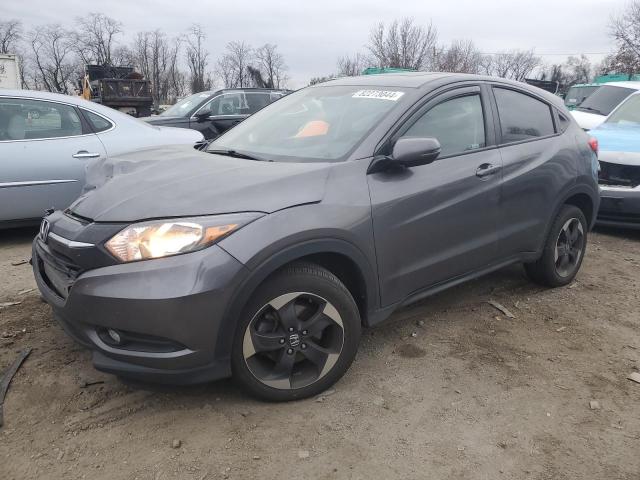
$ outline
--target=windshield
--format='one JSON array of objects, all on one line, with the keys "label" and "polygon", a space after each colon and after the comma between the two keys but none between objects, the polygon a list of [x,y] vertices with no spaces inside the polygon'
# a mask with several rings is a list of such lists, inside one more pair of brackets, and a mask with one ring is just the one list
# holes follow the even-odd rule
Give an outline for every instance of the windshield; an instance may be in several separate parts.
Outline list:
[{"label": "windshield", "polygon": [[577,108],[577,110],[598,114],[606,116],[610,114],[612,110],[631,94],[635,92],[636,90],[628,88],[604,85],[582,102]]},{"label": "windshield", "polygon": [[606,123],[610,124],[627,125],[631,124],[636,125],[640,125],[640,94],[637,94],[630,97],[624,102],[620,106],[607,120]]},{"label": "windshield", "polygon": [[175,104],[160,114],[160,116],[179,116],[183,117],[188,115],[195,107],[201,104],[204,100],[209,98],[212,95],[208,93],[197,93],[183,99],[179,101]]},{"label": "windshield", "polygon": [[599,88],[599,86],[574,86],[569,89],[565,97],[565,106],[574,106],[579,105],[587,98]]},{"label": "windshield", "polygon": [[221,136],[210,145],[209,150],[229,150],[272,161],[334,161],[345,158],[366,136],[383,116],[399,103],[404,94],[404,90],[394,87],[365,88],[356,86],[329,86],[307,88],[291,94],[264,108]]}]

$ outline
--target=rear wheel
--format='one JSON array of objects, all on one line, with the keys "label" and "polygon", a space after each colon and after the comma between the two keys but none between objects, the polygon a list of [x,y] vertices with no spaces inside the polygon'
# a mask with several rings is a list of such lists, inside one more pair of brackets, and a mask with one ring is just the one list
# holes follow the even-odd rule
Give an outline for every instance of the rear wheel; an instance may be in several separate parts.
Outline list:
[{"label": "rear wheel", "polygon": [[572,205],[564,205],[559,213],[551,228],[543,249],[543,254],[536,262],[525,264],[525,269],[530,279],[537,283],[551,287],[557,287],[566,285],[572,282],[580,268],[586,250],[588,226],[583,212],[578,208]]},{"label": "rear wheel", "polygon": [[315,264],[301,263],[289,266],[272,276],[259,287],[247,305],[234,339],[232,355],[232,367],[235,380],[249,393],[262,399],[274,401],[285,401],[303,398],[318,394],[336,382],[346,371],[355,357],[360,335],[360,318],[358,309],[350,293],[338,278],[325,269]]}]

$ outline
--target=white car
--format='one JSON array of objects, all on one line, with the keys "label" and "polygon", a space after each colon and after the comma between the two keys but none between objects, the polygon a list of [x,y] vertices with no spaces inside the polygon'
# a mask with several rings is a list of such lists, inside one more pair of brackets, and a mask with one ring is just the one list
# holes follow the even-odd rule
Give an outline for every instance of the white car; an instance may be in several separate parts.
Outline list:
[{"label": "white car", "polygon": [[571,112],[573,116],[581,128],[585,130],[590,130],[602,124],[615,108],[630,95],[640,90],[640,82],[630,81],[625,82],[612,82],[604,84],[588,97]]},{"label": "white car", "polygon": [[94,185],[100,182],[101,178],[88,178],[87,171],[100,173],[114,168],[112,159],[128,151],[177,145],[189,148],[204,140],[201,132],[179,128],[153,126],[108,107],[71,96],[33,91],[0,89],[0,228],[39,222],[47,209],[64,209],[80,195],[87,182]]}]

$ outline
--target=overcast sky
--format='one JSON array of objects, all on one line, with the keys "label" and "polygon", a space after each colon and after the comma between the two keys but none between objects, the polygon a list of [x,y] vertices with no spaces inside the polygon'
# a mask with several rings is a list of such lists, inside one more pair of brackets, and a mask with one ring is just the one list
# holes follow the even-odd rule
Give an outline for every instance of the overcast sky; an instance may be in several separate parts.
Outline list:
[{"label": "overcast sky", "polygon": [[440,43],[446,43],[455,39],[472,39],[483,52],[534,48],[548,63],[562,61],[567,54],[589,53],[592,61],[599,61],[604,55],[593,55],[610,51],[613,45],[607,34],[609,18],[625,6],[626,0],[539,0],[533,1],[511,0],[325,0],[271,1],[245,0],[216,2],[211,0],[103,0],[96,2],[73,0],[0,0],[0,19],[15,18],[22,20],[27,28],[43,23],[59,23],[71,26],[74,17],[94,11],[104,13],[123,22],[125,34],[120,40],[129,40],[138,31],[161,29],[171,36],[181,34],[193,23],[201,23],[208,36],[207,42],[211,56],[210,67],[212,71],[227,42],[234,40],[243,40],[255,46],[269,42],[277,44],[289,67],[292,87],[304,86],[312,76],[321,76],[335,71],[336,60],[339,56],[363,51],[371,26],[378,22],[409,16],[426,25],[430,20],[437,27]]}]

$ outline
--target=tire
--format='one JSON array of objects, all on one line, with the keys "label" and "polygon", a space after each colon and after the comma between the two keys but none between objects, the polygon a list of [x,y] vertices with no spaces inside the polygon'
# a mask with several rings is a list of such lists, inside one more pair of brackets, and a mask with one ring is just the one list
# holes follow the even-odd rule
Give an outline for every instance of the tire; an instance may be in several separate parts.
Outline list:
[{"label": "tire", "polygon": [[[559,287],[564,286],[572,282],[579,270],[583,260],[587,244],[588,225],[584,214],[578,207],[571,205],[564,205],[558,214],[551,227],[544,245],[542,255],[537,261],[525,264],[525,270],[529,278],[534,282],[544,286],[553,287]],[[567,245],[565,240],[573,236],[576,231],[578,236]],[[569,264],[564,264],[564,257],[568,258]]]},{"label": "tire", "polygon": [[269,401],[288,401],[302,399],[319,394],[339,380],[354,360],[358,347],[361,331],[361,321],[358,308],[351,294],[341,281],[329,271],[313,263],[294,263],[275,273],[256,289],[244,310],[234,336],[231,360],[233,378],[244,391],[257,398]]}]

